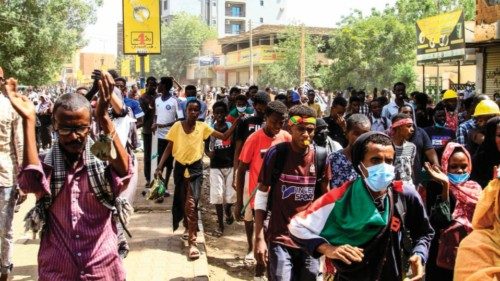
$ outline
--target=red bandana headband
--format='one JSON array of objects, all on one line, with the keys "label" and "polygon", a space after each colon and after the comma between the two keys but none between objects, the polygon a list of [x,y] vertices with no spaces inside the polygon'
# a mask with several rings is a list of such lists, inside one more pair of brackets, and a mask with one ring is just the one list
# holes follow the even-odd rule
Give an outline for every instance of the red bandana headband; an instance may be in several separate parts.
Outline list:
[{"label": "red bandana headband", "polygon": [[391,125],[391,129],[394,129],[398,127],[410,124],[414,125],[413,124],[413,120],[410,118],[406,118],[399,120],[395,122]]}]

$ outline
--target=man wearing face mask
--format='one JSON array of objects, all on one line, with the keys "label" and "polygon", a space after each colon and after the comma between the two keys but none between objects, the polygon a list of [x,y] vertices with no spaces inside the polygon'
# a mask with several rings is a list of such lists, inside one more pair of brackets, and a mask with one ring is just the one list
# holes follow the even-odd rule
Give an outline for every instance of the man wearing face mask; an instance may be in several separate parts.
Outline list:
[{"label": "man wearing face mask", "polygon": [[328,125],[322,118],[316,120],[316,127],[314,136],[313,140],[316,145],[326,148],[327,152],[327,156],[342,149],[342,146],[337,142],[331,139],[328,135],[329,131],[328,130]]},{"label": "man wearing face mask", "polygon": [[[289,229],[293,239],[305,250],[314,257],[325,255],[327,263],[333,263],[337,271],[335,280],[402,280],[408,276],[411,280],[421,280],[424,274],[424,265],[427,259],[430,243],[434,234],[421,199],[415,189],[406,187],[394,180],[395,176],[393,163],[396,152],[389,136],[378,132],[369,132],[360,136],[353,145],[352,162],[359,175],[354,181],[345,183],[342,187],[332,190],[318,199],[306,210],[296,215],[291,221]],[[406,275],[408,262],[413,276]]]}]

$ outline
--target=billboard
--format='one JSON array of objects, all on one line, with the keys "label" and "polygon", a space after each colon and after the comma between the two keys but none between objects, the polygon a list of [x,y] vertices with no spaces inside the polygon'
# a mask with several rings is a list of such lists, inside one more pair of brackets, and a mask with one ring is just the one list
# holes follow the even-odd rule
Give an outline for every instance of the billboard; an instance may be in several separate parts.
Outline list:
[{"label": "billboard", "polygon": [[160,12],[160,0],[123,0],[123,53],[127,55],[140,54],[161,54]]},{"label": "billboard", "polygon": [[449,62],[453,61],[464,60],[465,52],[465,34],[463,12],[459,10],[452,12],[418,20],[416,24],[417,36],[417,64]]}]

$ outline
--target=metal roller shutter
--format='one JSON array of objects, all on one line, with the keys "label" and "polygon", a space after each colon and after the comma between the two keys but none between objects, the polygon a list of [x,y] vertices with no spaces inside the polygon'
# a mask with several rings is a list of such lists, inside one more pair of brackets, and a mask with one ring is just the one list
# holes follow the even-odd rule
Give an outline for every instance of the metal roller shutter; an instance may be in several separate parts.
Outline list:
[{"label": "metal roller shutter", "polygon": [[486,56],[485,87],[485,93],[491,96],[496,92],[500,93],[500,46],[491,47],[486,49],[487,58]]}]

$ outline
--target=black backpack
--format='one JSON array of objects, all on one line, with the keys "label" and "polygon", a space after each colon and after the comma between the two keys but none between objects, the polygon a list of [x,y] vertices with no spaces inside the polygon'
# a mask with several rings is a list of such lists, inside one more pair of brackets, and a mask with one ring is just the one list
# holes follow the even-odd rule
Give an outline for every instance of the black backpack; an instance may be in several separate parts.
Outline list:
[{"label": "black backpack", "polygon": [[[285,142],[275,145],[276,151],[275,161],[271,177],[270,194],[267,207],[269,212],[271,210],[272,202],[272,197],[273,197],[271,192],[278,181],[282,173],[286,159],[290,149],[290,143]],[[316,179],[315,192],[314,199],[316,199],[323,195],[320,184],[323,181],[326,161],[327,156],[327,152],[326,148],[320,146],[314,145],[315,154],[314,159]]]}]

